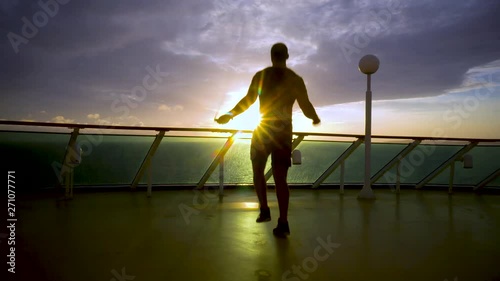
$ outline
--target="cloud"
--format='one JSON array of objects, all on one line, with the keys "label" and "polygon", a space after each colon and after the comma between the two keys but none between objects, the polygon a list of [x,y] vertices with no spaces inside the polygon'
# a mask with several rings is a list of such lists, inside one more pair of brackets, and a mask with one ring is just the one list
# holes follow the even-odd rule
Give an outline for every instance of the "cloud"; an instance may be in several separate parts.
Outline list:
[{"label": "cloud", "polygon": [[[268,56],[270,45],[282,40],[288,44],[295,55],[291,57],[290,64],[294,65],[306,62],[308,56],[316,52],[316,43],[308,32],[315,31],[319,27],[305,22],[304,13],[310,12],[318,5],[314,4],[304,4],[299,1],[291,1],[284,5],[279,1],[260,3],[249,1],[233,1],[215,0],[213,4],[213,8],[199,16],[197,23],[200,27],[178,35],[174,40],[164,41],[163,48],[167,51],[177,55],[181,55],[194,58],[204,59],[225,70],[230,70],[238,72],[252,72],[270,62]],[[293,35],[289,30],[301,30]],[[298,22],[292,18],[302,18]]]},{"label": "cloud", "polygon": [[[57,15],[26,44],[21,45],[19,54],[15,55],[8,40],[0,41],[0,90],[2,94],[0,117],[13,120],[25,117],[30,112],[58,112],[69,120],[84,116],[97,121],[105,114],[115,123],[137,124],[116,118],[125,112],[108,98],[112,94],[130,94],[130,89],[140,84],[147,73],[144,67],[159,64],[162,71],[170,73],[169,79],[147,95],[147,99],[136,108],[127,107],[131,114],[150,124],[159,118],[150,117],[151,113],[184,112],[192,125],[214,114],[205,108],[217,109],[224,94],[247,86],[254,72],[270,64],[269,47],[278,40],[287,43],[290,53],[289,66],[305,79],[314,106],[324,106],[364,100],[365,78],[357,69],[357,62],[363,54],[374,53],[382,60],[380,69],[373,77],[373,100],[404,99],[437,96],[461,86],[468,71],[499,59],[500,39],[500,22],[496,13],[500,6],[499,1],[391,1],[387,0],[325,1],[245,1],[241,0],[171,1],[154,0],[143,2],[124,0],[118,4],[108,1],[89,0],[85,2],[73,1],[61,7]],[[0,33],[21,32],[23,16],[31,17],[40,8],[29,1],[9,1],[0,5],[1,20]],[[344,42],[357,47],[348,61],[341,47]],[[379,32],[367,32],[374,22],[383,27]],[[369,38],[365,45],[356,44],[356,36]],[[89,111],[102,113],[94,118],[86,116]],[[389,5],[399,5],[392,13]]]},{"label": "cloud", "polygon": [[94,114],[88,114],[87,117],[89,119],[100,119],[100,114],[96,114],[98,113]]},{"label": "cloud", "polygon": [[183,111],[184,109],[185,108],[181,105],[177,105],[173,106],[174,107],[165,104],[161,104],[158,106],[158,110],[160,111],[175,112]]},{"label": "cloud", "polygon": [[168,106],[164,104],[161,104],[158,108],[159,111],[171,111],[171,108]]},{"label": "cloud", "polygon": [[490,63],[483,65],[478,66],[470,69],[465,73],[462,83],[459,87],[451,89],[445,91],[445,94],[450,94],[459,93],[467,91],[484,91],[492,93],[495,92],[495,88],[500,86],[500,60],[497,60]]},{"label": "cloud", "polygon": [[[400,99],[374,100],[372,106],[372,118],[374,134],[399,135],[411,135],[430,136],[436,128],[444,130],[447,137],[498,138],[500,133],[496,128],[499,123],[491,120],[498,120],[498,108],[500,108],[500,60],[472,68],[465,75],[461,85],[445,90],[443,95]],[[328,105],[317,108],[318,114],[323,120],[327,120],[323,126],[329,131],[348,133],[363,133],[365,102],[352,102],[342,104]],[[331,121],[340,121],[341,123],[332,126]]]},{"label": "cloud", "polygon": [[52,122],[57,123],[74,123],[75,120],[73,119],[68,119],[63,116],[57,116],[53,118],[52,117]]},{"label": "cloud", "polygon": [[117,126],[121,125],[121,124],[117,122],[113,122],[107,119],[97,119],[95,122],[95,124],[102,125],[110,125]]},{"label": "cloud", "polygon": [[124,125],[131,126],[136,126],[141,127],[145,126],[145,124],[140,118],[136,116],[131,115],[124,118],[119,118],[122,122]]}]

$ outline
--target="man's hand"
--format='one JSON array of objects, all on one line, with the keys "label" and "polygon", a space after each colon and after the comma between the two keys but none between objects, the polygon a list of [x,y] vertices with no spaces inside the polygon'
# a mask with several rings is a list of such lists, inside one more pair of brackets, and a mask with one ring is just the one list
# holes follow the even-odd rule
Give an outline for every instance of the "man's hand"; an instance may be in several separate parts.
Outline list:
[{"label": "man's hand", "polygon": [[313,124],[314,126],[318,126],[321,122],[322,121],[318,118],[313,120]]},{"label": "man's hand", "polygon": [[233,117],[233,114],[229,113],[227,113],[221,116],[217,119],[215,121],[220,124],[225,124],[229,122]]}]

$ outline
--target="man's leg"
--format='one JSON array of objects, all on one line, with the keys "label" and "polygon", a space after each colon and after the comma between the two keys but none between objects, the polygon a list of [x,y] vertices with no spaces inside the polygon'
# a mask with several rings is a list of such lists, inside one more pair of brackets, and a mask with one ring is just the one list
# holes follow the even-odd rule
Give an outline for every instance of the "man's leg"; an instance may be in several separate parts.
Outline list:
[{"label": "man's leg", "polygon": [[252,138],[251,149],[251,157],[253,173],[253,177],[254,187],[259,201],[260,207],[260,213],[256,221],[258,223],[262,222],[266,222],[271,220],[270,211],[267,200],[267,188],[264,171],[266,166],[267,159],[269,155],[268,151],[262,143],[262,136],[260,136],[259,130],[255,130]]},{"label": "man's leg", "polygon": [[253,179],[254,185],[260,205],[261,210],[262,209],[268,209],[267,194],[267,188],[264,171],[266,162],[265,162],[260,159],[252,159],[253,175]]},{"label": "man's leg", "polygon": [[273,165],[273,175],[276,187],[276,191],[280,215],[279,222],[287,223],[287,218],[289,203],[289,188],[287,182],[287,178],[288,166],[279,164],[281,165]]},{"label": "man's leg", "polygon": [[276,190],[280,214],[278,221],[277,227],[273,230],[273,234],[279,237],[282,237],[290,234],[290,231],[288,221],[289,193],[290,195],[289,188],[287,182],[287,176],[288,170],[291,165],[291,147],[284,147],[273,152],[272,167]]}]

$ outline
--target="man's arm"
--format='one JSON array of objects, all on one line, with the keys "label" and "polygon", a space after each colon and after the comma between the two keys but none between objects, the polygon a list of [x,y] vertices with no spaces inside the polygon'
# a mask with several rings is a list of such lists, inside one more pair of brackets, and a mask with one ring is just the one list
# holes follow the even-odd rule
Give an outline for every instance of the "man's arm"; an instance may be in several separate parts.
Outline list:
[{"label": "man's arm", "polygon": [[258,91],[260,75],[257,73],[253,78],[251,84],[247,93],[245,97],[244,97],[236,104],[234,108],[227,113],[223,115],[218,119],[216,121],[220,124],[226,124],[231,119],[247,110],[256,100],[258,95]]},{"label": "man's arm", "polygon": [[315,110],[308,97],[307,91],[304,83],[302,79],[300,79],[298,90],[297,99],[299,106],[303,112],[306,117],[313,120],[313,124],[319,124],[320,120]]},{"label": "man's arm", "polygon": [[259,77],[261,76],[256,74],[253,78],[251,84],[245,97],[242,98],[235,106],[230,112],[233,116],[234,117],[244,112],[245,111],[256,101],[258,95]]}]

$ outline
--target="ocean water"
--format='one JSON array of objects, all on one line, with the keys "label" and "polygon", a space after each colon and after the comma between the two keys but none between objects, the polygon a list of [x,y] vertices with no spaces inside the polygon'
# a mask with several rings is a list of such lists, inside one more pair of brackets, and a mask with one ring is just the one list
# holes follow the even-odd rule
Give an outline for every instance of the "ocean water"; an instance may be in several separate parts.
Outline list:
[{"label": "ocean water", "polygon": [[[132,182],[154,140],[154,136],[83,135],[78,138],[83,151],[82,163],[75,170],[75,185],[127,185]],[[36,189],[54,186],[64,156],[64,152],[70,137],[69,134],[13,132],[0,132],[0,150],[6,159],[2,164],[4,169],[16,171],[24,189]],[[175,185],[180,184],[194,185],[198,183],[225,142],[226,138],[204,137],[180,137],[168,136],[163,139],[152,161],[151,177],[153,184]],[[297,148],[302,152],[302,165],[295,165],[290,168],[288,180],[292,184],[312,184],[350,146],[352,142],[312,141],[305,140]],[[459,150],[463,146],[457,145],[421,145],[406,157],[401,166],[401,183],[406,184],[416,184]],[[474,169],[463,169],[460,162],[456,163],[454,183],[458,184],[475,185],[500,167],[500,146],[483,146],[474,148],[470,153],[474,160]],[[250,139],[237,139],[224,158],[224,182],[228,184],[251,184]],[[372,176],[406,147],[406,144],[384,143],[373,143],[372,148]],[[364,145],[362,145],[345,161],[345,183],[350,184],[359,184],[363,182],[364,168]],[[395,181],[396,171],[394,167],[376,183],[392,185]],[[449,172],[447,170],[430,182],[433,184],[448,184]],[[340,182],[340,169],[336,169],[324,183],[336,184]],[[209,178],[208,183],[219,183],[219,167]],[[146,173],[139,183],[145,184],[149,175]],[[489,185],[500,187],[500,180],[498,179]]]}]

